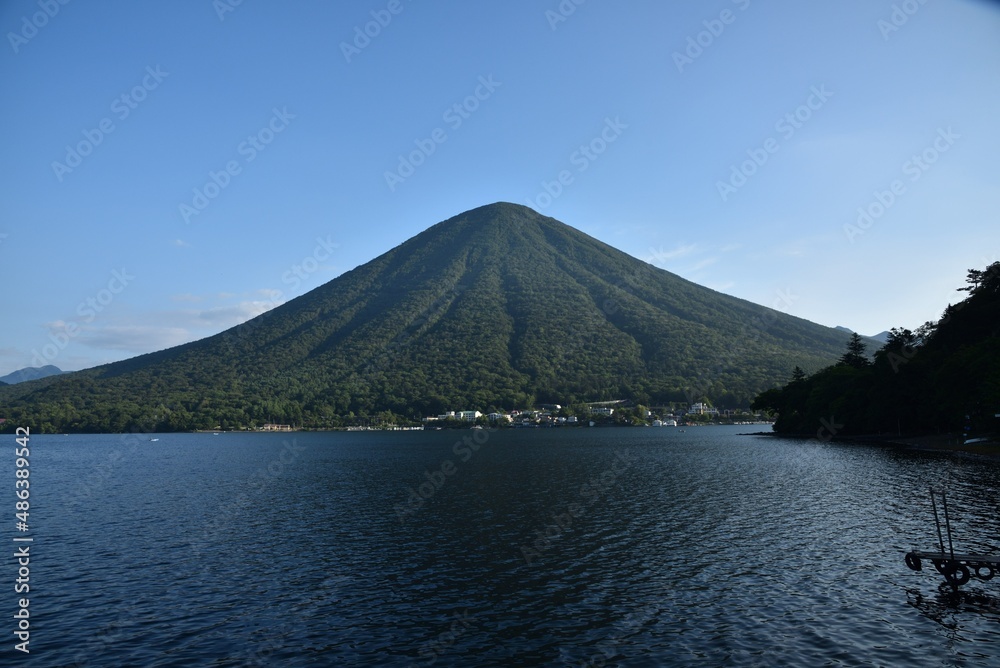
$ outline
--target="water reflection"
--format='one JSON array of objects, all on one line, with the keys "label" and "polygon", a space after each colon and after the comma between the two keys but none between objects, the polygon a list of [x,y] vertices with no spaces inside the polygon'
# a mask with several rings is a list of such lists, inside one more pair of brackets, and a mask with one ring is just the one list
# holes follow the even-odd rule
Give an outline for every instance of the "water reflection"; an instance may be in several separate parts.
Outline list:
[{"label": "water reflection", "polygon": [[959,639],[959,634],[968,616],[994,617],[1000,622],[1000,598],[990,593],[972,590],[954,590],[943,581],[931,596],[917,589],[906,589],[907,604],[919,611],[924,616],[947,630],[953,639]]}]

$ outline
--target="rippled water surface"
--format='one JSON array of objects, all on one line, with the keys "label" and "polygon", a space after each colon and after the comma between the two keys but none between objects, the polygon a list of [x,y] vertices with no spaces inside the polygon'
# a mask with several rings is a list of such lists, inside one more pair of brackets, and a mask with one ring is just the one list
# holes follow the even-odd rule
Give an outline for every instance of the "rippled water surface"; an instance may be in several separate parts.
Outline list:
[{"label": "rippled water surface", "polygon": [[[44,666],[443,665],[508,665],[963,666],[1000,665],[1000,580],[969,583],[957,598],[942,588],[939,574],[906,570],[902,556],[910,548],[929,549],[936,543],[927,485],[947,485],[958,548],[1000,554],[999,464],[978,459],[739,435],[748,428],[707,427],[683,430],[667,428],[275,434],[168,434],[157,437],[37,436],[31,438],[31,655],[13,651],[16,564],[7,549],[0,591],[8,627],[0,663]],[[2,478],[13,507],[13,435]]]}]

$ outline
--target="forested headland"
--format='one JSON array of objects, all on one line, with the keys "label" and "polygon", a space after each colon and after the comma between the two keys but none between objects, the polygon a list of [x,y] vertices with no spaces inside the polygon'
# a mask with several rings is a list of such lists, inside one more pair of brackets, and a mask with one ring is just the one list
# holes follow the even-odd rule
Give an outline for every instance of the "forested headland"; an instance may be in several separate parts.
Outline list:
[{"label": "forested headland", "polygon": [[837,363],[808,375],[796,366],[788,385],[761,393],[752,404],[755,409],[774,411],[778,416],[773,428],[777,433],[832,436],[857,435],[914,435],[944,433],[966,433],[974,436],[997,435],[1000,418],[1000,327],[1000,262],[993,263],[983,270],[970,269],[963,290],[968,295],[956,304],[948,306],[939,321],[928,322],[915,330],[893,328],[886,343],[870,357],[864,343],[855,334]]}]

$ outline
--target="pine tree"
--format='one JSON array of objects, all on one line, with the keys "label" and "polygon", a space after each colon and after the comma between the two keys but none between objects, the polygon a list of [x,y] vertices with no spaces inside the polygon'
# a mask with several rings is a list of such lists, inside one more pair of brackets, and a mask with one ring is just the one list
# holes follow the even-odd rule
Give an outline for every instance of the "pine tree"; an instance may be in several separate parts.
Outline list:
[{"label": "pine tree", "polygon": [[847,345],[847,350],[839,359],[839,364],[857,368],[864,368],[870,364],[866,351],[866,345],[857,333],[853,333]]}]

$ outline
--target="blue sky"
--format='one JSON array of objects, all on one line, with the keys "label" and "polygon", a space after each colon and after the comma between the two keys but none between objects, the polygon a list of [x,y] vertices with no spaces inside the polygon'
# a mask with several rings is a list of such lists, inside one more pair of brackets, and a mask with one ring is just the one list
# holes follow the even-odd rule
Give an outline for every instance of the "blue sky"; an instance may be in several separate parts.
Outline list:
[{"label": "blue sky", "polygon": [[333,279],[449,216],[496,200],[528,204],[638,258],[712,288],[818,322],[872,334],[894,326],[916,327],[959,299],[965,271],[1000,259],[1000,124],[1000,5],[972,0],[846,0],[836,3],[724,0],[679,2],[574,0],[482,2],[391,0],[344,2],[185,1],[162,3],[8,0],[0,5],[3,159],[0,163],[0,274],[3,310],[0,373],[47,363],[72,371],[212,335]]}]

